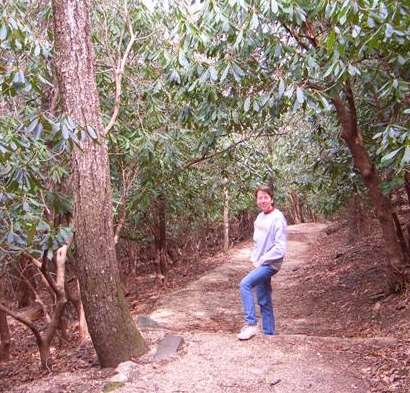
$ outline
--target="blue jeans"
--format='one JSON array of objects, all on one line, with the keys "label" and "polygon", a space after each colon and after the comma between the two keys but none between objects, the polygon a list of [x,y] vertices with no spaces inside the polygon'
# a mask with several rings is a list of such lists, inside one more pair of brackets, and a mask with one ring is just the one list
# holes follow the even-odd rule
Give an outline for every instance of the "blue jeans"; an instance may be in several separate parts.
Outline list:
[{"label": "blue jeans", "polygon": [[254,299],[252,289],[256,286],[256,294],[258,303],[260,307],[262,319],[262,328],[265,335],[275,335],[275,318],[273,308],[271,295],[272,293],[271,282],[271,278],[277,271],[268,265],[263,265],[253,270],[242,279],[240,285],[240,294],[244,312],[245,322],[249,325],[257,325]]}]

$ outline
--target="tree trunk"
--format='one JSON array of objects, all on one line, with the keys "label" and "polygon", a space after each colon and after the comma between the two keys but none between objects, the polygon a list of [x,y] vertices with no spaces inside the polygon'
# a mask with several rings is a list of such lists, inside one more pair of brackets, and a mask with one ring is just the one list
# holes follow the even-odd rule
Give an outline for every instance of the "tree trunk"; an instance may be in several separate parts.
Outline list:
[{"label": "tree trunk", "polygon": [[32,288],[36,288],[36,283],[34,277],[35,277],[34,272],[35,267],[28,261],[26,255],[21,255],[15,267],[13,267],[14,273],[17,277],[16,294],[18,308],[23,308],[28,306],[32,304],[35,300],[35,294]]},{"label": "tree trunk", "polygon": [[88,335],[88,329],[85,317],[84,308],[81,299],[79,282],[76,278],[73,285],[66,284],[65,289],[68,300],[73,304],[75,309],[76,309],[78,321],[78,326],[80,343],[82,343]]},{"label": "tree trunk", "polygon": [[387,271],[387,279],[390,290],[396,292],[404,289],[405,283],[405,274],[404,272],[407,261],[401,250],[395,231],[393,219],[393,210],[389,198],[382,193],[380,185],[381,181],[378,173],[367,152],[363,142],[360,130],[358,126],[353,93],[349,85],[348,85],[345,92],[347,97],[347,102],[342,101],[339,97],[333,99],[337,114],[342,127],[342,136],[351,153],[355,167],[359,170],[364,182],[368,189],[370,198],[375,208],[377,217],[381,225],[387,255],[390,268]]},{"label": "tree trunk", "polygon": [[155,259],[155,263],[157,279],[159,284],[164,285],[166,284],[166,278],[168,271],[167,237],[166,216],[167,204],[165,195],[161,192],[153,201],[151,208],[152,212],[152,224],[151,228],[154,238],[155,252],[156,254]]},{"label": "tree trunk", "polygon": [[405,187],[408,199],[408,202],[410,206],[410,171],[406,170],[405,171],[404,177],[405,181]]},{"label": "tree trunk", "polygon": [[227,252],[229,248],[229,218],[229,193],[227,185],[227,179],[225,179],[223,188],[224,198],[224,215],[223,213],[224,221],[224,251]]},{"label": "tree trunk", "polygon": [[166,214],[167,208],[166,203],[166,199],[163,193],[161,192],[157,199],[157,207],[158,229],[157,246],[157,250],[159,257],[159,263],[161,274],[166,277],[168,270],[167,245],[166,220]]},{"label": "tree trunk", "polygon": [[292,216],[295,224],[302,223],[302,214],[300,210],[301,209],[301,205],[300,200],[297,193],[295,191],[291,191],[290,196],[290,197],[292,204]]},{"label": "tree trunk", "polygon": [[10,358],[10,334],[7,319],[6,313],[2,311],[0,311],[0,362],[4,361],[8,361]]},{"label": "tree trunk", "polygon": [[300,220],[301,223],[305,223],[304,208],[303,202],[301,198],[298,198],[298,205]]},{"label": "tree trunk", "polygon": [[73,180],[75,241],[78,255],[76,267],[81,291],[81,295],[90,335],[101,365],[105,367],[113,367],[133,356],[143,354],[145,344],[132,319],[121,288],[114,241],[112,206],[112,195],[107,147],[103,132],[98,94],[95,80],[94,55],[91,39],[91,31],[88,1],[66,0],[53,0],[55,51],[56,56],[55,63],[64,112],[73,119],[82,130],[91,129],[98,135],[98,142],[87,138],[81,142],[81,148],[75,147],[72,154],[72,172]]},{"label": "tree trunk", "polygon": [[396,212],[393,212],[393,218],[396,229],[397,236],[399,240],[399,243],[401,247],[402,251],[402,253],[408,257],[409,255],[409,251],[401,226],[400,221]]},{"label": "tree trunk", "polygon": [[360,201],[358,196],[356,192],[355,192],[351,201],[351,217],[350,222],[351,222],[349,238],[350,238],[350,242],[354,242],[360,239],[363,231],[363,217],[360,205]]}]

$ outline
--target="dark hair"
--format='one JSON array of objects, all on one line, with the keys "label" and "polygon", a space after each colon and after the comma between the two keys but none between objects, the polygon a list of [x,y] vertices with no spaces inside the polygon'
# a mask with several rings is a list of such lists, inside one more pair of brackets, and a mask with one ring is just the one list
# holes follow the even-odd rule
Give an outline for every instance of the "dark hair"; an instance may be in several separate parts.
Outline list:
[{"label": "dark hair", "polygon": [[257,196],[257,193],[260,191],[267,193],[272,199],[273,201],[273,192],[272,187],[271,187],[267,185],[261,185],[257,187],[255,191],[255,196]]}]

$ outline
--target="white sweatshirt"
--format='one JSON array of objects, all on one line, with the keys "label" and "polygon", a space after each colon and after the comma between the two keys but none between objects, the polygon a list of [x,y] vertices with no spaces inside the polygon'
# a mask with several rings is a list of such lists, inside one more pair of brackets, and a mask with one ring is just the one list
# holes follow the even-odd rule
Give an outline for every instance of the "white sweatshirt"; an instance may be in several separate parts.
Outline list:
[{"label": "white sweatshirt", "polygon": [[287,249],[287,223],[285,217],[276,207],[272,212],[268,213],[261,212],[257,217],[254,224],[254,233],[253,237],[254,243],[254,247],[251,256],[251,260],[254,266],[258,267],[262,265],[271,265],[274,269],[279,270]]}]

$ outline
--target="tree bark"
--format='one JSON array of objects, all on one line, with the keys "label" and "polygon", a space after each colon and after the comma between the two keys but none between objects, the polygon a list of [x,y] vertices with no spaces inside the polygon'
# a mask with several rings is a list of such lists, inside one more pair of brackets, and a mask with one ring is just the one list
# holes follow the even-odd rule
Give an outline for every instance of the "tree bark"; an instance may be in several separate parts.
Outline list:
[{"label": "tree bark", "polygon": [[404,177],[405,181],[405,187],[408,199],[408,203],[410,206],[410,171],[406,170],[405,171]]},{"label": "tree bark", "polygon": [[84,308],[81,300],[80,289],[78,279],[74,280],[75,287],[72,285],[66,283],[65,290],[68,300],[73,304],[75,308],[77,313],[78,322],[79,338],[81,344],[89,334],[87,325],[85,317]]},{"label": "tree bark", "polygon": [[301,204],[300,199],[298,195],[295,191],[291,191],[290,196],[290,197],[292,204],[292,215],[296,224],[305,222],[304,221],[303,216],[301,210]]},{"label": "tree bark", "polygon": [[35,300],[35,294],[33,290],[36,286],[36,283],[34,278],[33,269],[34,268],[25,255],[24,254],[19,257],[18,263],[13,268],[15,271],[15,275],[20,278],[17,278],[16,293],[18,308],[23,308],[28,306],[32,304]]},{"label": "tree bark", "polygon": [[6,313],[2,311],[0,311],[0,362],[4,361],[8,361],[10,358],[10,335],[9,328],[8,326]]},{"label": "tree bark", "polygon": [[390,268],[387,271],[387,279],[390,290],[397,292],[405,288],[405,275],[404,271],[408,261],[402,253],[401,248],[396,235],[393,219],[393,210],[389,198],[382,193],[380,185],[381,181],[378,173],[368,154],[363,142],[360,130],[358,126],[356,111],[353,93],[351,87],[347,85],[345,91],[347,102],[338,97],[332,98],[337,112],[338,119],[342,128],[342,137],[351,153],[355,167],[359,170],[365,184],[368,189],[370,198],[375,208],[377,217],[381,225],[387,255]]},{"label": "tree bark", "polygon": [[224,215],[224,251],[227,252],[229,248],[229,232],[230,228],[229,219],[229,193],[227,184],[228,180],[226,179],[225,178],[223,187],[224,199],[224,212],[223,217]]},{"label": "tree bark", "polygon": [[166,231],[167,227],[166,222],[166,213],[167,209],[165,196],[162,192],[158,197],[157,201],[158,205],[158,212],[157,210],[158,218],[158,229],[157,248],[160,258],[160,269],[162,275],[166,276],[168,272],[167,247],[167,235]]},{"label": "tree bark", "polygon": [[167,226],[166,217],[167,205],[166,198],[162,191],[154,200],[152,206],[152,213],[153,221],[152,230],[155,242],[155,249],[156,255],[155,259],[157,279],[161,285],[166,285],[168,269],[167,234]]},{"label": "tree bark", "polygon": [[103,132],[99,100],[95,78],[94,55],[91,39],[91,31],[88,1],[71,0],[53,0],[54,28],[56,61],[55,62],[64,113],[69,116],[85,131],[90,126],[98,136],[98,140],[87,139],[81,142],[81,149],[77,147],[73,149],[71,165],[73,180],[75,241],[78,255],[76,267],[89,332],[102,367],[113,367],[133,356],[142,354],[146,346],[132,319],[121,288],[118,266],[115,251],[112,208],[112,195],[107,147]]},{"label": "tree bark", "polygon": [[407,256],[408,258],[409,254],[409,251],[401,226],[399,218],[396,212],[393,212],[393,218],[396,229],[397,236],[399,240],[399,243],[401,247],[403,254]]}]

